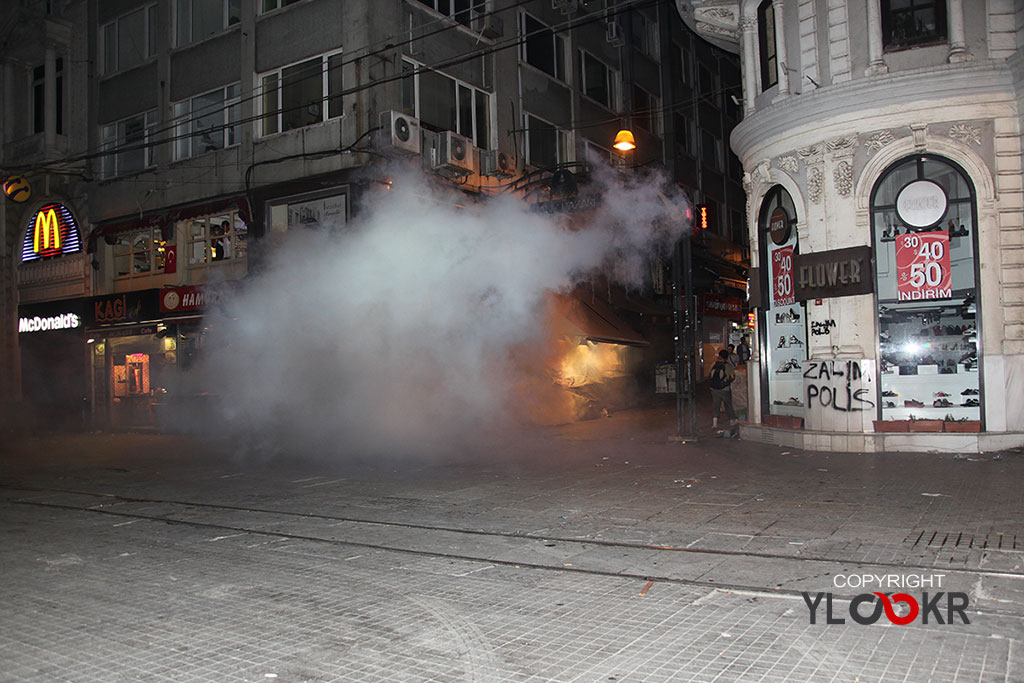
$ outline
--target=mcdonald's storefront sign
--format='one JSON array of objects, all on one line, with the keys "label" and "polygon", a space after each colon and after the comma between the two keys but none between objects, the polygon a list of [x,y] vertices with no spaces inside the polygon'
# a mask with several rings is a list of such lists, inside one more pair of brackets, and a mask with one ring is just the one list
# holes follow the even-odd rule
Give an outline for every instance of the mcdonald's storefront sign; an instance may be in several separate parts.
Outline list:
[{"label": "mcdonald's storefront sign", "polygon": [[26,262],[78,252],[83,249],[78,225],[71,211],[62,204],[54,203],[43,206],[31,216],[26,227],[22,248],[22,262]]}]

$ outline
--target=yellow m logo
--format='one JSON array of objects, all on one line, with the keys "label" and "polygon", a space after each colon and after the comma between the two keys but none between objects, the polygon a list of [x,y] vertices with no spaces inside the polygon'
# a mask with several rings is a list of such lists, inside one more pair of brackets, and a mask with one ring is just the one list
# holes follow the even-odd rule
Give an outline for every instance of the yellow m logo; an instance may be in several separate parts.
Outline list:
[{"label": "yellow m logo", "polygon": [[34,251],[38,253],[43,250],[54,249],[58,249],[61,247],[60,238],[60,229],[58,219],[55,211],[52,207],[45,210],[40,210],[37,214],[34,226]]}]

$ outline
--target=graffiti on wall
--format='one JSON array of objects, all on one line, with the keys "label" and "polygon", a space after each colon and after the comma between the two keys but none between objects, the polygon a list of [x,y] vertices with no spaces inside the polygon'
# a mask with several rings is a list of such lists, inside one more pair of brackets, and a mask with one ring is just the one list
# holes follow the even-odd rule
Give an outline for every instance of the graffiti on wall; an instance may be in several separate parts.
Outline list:
[{"label": "graffiti on wall", "polygon": [[803,374],[807,407],[829,408],[841,412],[853,412],[870,411],[875,409],[875,403],[872,397],[872,389],[864,385],[865,375],[872,372],[871,368],[861,366],[864,361],[854,360],[807,360]]},{"label": "graffiti on wall", "polygon": [[811,321],[811,333],[815,336],[824,336],[829,334],[832,328],[837,327],[837,323],[832,319],[821,321]]}]

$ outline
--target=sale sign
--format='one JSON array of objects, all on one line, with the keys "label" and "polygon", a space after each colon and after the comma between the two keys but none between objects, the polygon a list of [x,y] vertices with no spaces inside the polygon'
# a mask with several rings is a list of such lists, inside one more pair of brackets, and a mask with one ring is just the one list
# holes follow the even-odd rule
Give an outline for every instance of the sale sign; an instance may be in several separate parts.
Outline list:
[{"label": "sale sign", "polygon": [[942,299],[952,298],[949,235],[947,231],[936,231],[897,235],[895,239],[898,300],[903,301]]},{"label": "sale sign", "polygon": [[776,249],[772,253],[771,265],[772,279],[772,293],[774,306],[787,306],[795,303],[794,270],[794,245],[790,245]]}]

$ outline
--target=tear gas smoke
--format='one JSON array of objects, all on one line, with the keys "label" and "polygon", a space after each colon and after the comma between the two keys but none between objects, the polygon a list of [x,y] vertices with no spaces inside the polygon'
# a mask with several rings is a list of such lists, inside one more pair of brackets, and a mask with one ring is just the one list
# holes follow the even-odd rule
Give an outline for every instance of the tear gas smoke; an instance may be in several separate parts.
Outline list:
[{"label": "tear gas smoke", "polygon": [[446,450],[517,419],[510,411],[515,387],[522,388],[514,351],[543,338],[547,294],[567,291],[583,277],[599,269],[635,286],[649,253],[667,248],[688,229],[686,198],[660,194],[666,184],[659,177],[638,178],[624,185],[606,168],[594,174],[603,201],[581,229],[567,229],[566,218],[533,211],[521,198],[505,195],[474,202],[461,195],[436,189],[417,177],[398,177],[389,190],[373,191],[356,219],[346,225],[293,233],[269,255],[270,262],[239,295],[225,304],[224,316],[213,321],[202,378],[218,391],[219,429],[240,437],[263,439],[276,450],[361,454],[403,454]]}]

